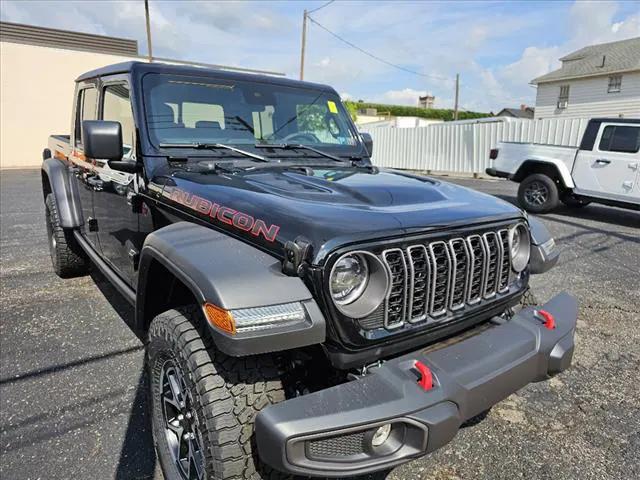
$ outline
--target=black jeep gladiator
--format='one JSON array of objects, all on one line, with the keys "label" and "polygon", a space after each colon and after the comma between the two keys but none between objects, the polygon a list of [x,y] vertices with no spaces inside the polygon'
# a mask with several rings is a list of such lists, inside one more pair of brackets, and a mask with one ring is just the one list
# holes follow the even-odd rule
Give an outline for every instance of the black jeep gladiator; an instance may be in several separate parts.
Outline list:
[{"label": "black jeep gladiator", "polygon": [[372,166],[372,137],[358,132],[335,91],[327,86],[279,78],[190,67],[135,62],[113,65],[81,75],[77,80],[70,136],[52,136],[43,156],[42,179],[50,251],[55,272],[63,278],[85,274],[92,263],[136,309],[131,327],[145,341],[154,439],[161,466],[167,479],[238,479],[300,475],[339,478],[384,470],[444,446],[464,423],[530,382],[543,380],[566,369],[571,362],[578,305],[564,292],[541,306],[526,305],[529,275],[547,271],[559,257],[546,227],[505,201],[445,182]]}]

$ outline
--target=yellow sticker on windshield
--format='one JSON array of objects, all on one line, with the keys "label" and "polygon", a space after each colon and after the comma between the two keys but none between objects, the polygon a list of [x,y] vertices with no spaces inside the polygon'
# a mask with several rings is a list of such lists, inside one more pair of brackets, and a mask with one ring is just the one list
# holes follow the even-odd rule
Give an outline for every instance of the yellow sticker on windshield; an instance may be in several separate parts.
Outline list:
[{"label": "yellow sticker on windshield", "polygon": [[338,110],[335,102],[329,100],[328,102],[327,100],[327,105],[330,112],[335,114],[338,113]]}]

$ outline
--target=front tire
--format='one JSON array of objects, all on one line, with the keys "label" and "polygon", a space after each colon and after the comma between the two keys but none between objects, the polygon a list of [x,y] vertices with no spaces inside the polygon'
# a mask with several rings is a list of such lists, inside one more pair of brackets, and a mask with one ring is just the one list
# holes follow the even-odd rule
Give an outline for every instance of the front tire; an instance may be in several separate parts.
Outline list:
[{"label": "front tire", "polygon": [[68,278],[80,276],[87,274],[89,269],[89,262],[84,252],[73,235],[73,231],[69,229],[65,229],[61,227],[55,199],[51,192],[46,196],[45,203],[45,216],[49,248],[51,258],[54,271],[60,278]]},{"label": "front tire", "polygon": [[235,358],[227,356],[216,350],[205,330],[203,315],[199,307],[195,305],[168,311],[157,316],[152,322],[148,333],[147,368],[150,379],[150,398],[154,439],[161,467],[167,480],[238,479],[283,478],[282,474],[261,463],[257,454],[253,427],[256,415],[261,409],[285,399],[284,389],[274,357],[270,356]]},{"label": "front tire", "polygon": [[545,174],[533,174],[526,177],[520,184],[518,191],[518,200],[520,205],[526,210],[533,213],[543,213],[551,211],[558,205],[559,199],[559,194],[558,187],[554,180]]}]

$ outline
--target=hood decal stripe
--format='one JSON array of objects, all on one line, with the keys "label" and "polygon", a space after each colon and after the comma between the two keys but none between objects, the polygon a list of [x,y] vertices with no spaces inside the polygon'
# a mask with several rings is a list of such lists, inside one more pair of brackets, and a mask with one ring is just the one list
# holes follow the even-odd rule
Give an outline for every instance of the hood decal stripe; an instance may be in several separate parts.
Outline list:
[{"label": "hood decal stripe", "polygon": [[252,216],[229,207],[220,205],[203,198],[174,187],[166,187],[163,192],[163,196],[200,214],[208,216],[212,219],[242,231],[248,232],[255,237],[262,237],[269,242],[275,242],[280,226],[273,224],[267,227],[267,223],[261,219],[256,219]]}]

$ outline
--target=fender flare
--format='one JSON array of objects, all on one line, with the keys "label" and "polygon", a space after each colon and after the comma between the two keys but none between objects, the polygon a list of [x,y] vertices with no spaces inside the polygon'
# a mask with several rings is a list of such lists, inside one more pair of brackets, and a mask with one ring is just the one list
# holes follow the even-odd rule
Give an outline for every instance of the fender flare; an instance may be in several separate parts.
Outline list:
[{"label": "fender flare", "polygon": [[73,181],[67,167],[61,160],[54,158],[48,158],[43,161],[41,170],[48,179],[50,187],[55,199],[60,221],[60,225],[64,228],[76,228],[81,227],[84,223],[79,194],[77,190],[77,182]]},{"label": "fender flare", "polygon": [[326,334],[325,320],[311,293],[301,278],[284,275],[278,259],[247,244],[215,230],[189,222],[178,222],[155,231],[147,236],[140,254],[136,308],[136,327],[144,329],[146,297],[154,294],[145,288],[151,263],[159,262],[189,288],[201,306],[207,302],[229,311],[240,309],[262,307],[297,302],[303,305],[307,316],[306,321],[286,327],[277,327],[241,332],[232,335],[209,325],[209,330],[218,349],[232,356],[241,356],[290,349],[324,342]]},{"label": "fender flare", "polygon": [[566,188],[576,188],[571,175],[571,172],[565,163],[559,160],[551,158],[533,156],[524,161],[518,168],[514,175],[513,173],[513,178],[522,180],[526,176],[523,172],[533,165],[540,164],[554,168],[556,170],[561,181]]}]

